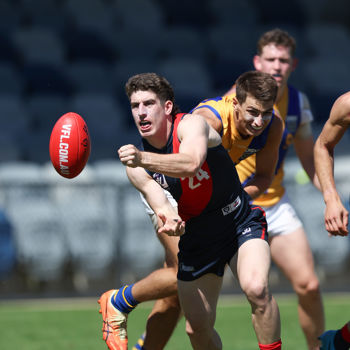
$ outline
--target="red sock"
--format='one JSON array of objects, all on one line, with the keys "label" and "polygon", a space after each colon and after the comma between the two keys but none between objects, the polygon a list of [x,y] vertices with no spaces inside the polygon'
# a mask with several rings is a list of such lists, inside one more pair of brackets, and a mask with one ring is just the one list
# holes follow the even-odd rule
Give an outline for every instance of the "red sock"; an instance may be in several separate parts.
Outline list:
[{"label": "red sock", "polygon": [[281,347],[282,343],[280,339],[279,341],[273,342],[275,343],[267,344],[260,344],[259,342],[259,346],[260,350],[281,350]]},{"label": "red sock", "polygon": [[345,326],[341,329],[341,333],[342,337],[346,342],[350,343],[350,333],[347,327],[347,324],[345,324]]}]

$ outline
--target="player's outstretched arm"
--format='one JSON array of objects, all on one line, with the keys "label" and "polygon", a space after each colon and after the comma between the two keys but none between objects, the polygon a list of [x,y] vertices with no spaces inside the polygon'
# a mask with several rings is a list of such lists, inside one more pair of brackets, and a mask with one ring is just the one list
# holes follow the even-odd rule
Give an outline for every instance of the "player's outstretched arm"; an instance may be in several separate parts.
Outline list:
[{"label": "player's outstretched arm", "polygon": [[213,130],[209,126],[201,116],[195,115],[186,115],[181,121],[178,126],[177,135],[180,142],[179,152],[170,154],[161,154],[157,153],[140,151],[133,145],[124,145],[118,151],[119,157],[123,164],[130,167],[142,167],[151,171],[161,173],[165,175],[178,178],[185,177],[192,177],[196,175],[206,158],[208,146],[213,145],[216,140],[216,145],[221,143],[220,136]]},{"label": "player's outstretched arm", "polygon": [[314,148],[314,155],[316,172],[318,177],[326,206],[325,215],[325,225],[328,232],[332,235],[339,235],[344,236],[348,234],[348,212],[342,203],[336,188],[334,177],[334,148],[340,140],[350,124],[350,92],[337,99],[332,108],[329,118],[325,124],[321,133],[317,139]]},{"label": "player's outstretched arm", "polygon": [[139,167],[135,168],[127,167],[127,174],[130,181],[144,196],[146,200],[153,210],[159,217],[163,224],[158,231],[160,233],[164,233],[170,236],[179,236],[183,234],[185,229],[185,222],[183,221],[169,201],[160,185],[142,168]]}]

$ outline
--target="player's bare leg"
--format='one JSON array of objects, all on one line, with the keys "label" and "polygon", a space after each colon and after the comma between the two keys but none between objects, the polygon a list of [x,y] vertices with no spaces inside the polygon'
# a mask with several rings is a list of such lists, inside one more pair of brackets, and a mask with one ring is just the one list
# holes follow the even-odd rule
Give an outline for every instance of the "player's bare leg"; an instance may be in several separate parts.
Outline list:
[{"label": "player's bare leg", "polygon": [[[267,345],[276,343],[276,349],[280,348],[277,343],[280,341],[280,321],[279,310],[276,302],[268,290],[268,276],[270,265],[270,250],[267,242],[261,239],[251,239],[243,244],[238,250],[237,263],[237,272],[239,281],[242,289],[251,305],[252,311],[252,321],[259,344]],[[230,266],[233,271],[235,267],[235,262],[231,261]]]},{"label": "player's bare leg", "polygon": [[193,281],[178,281],[178,288],[180,303],[187,321],[186,324],[186,331],[189,336],[192,346],[194,350],[222,350],[222,343],[220,338],[214,327],[216,315],[216,310],[218,298],[222,284],[222,277],[212,274],[207,274]]},{"label": "player's bare leg", "polygon": [[147,349],[160,350],[164,349],[165,346],[169,340],[177,324],[181,314],[181,310],[177,294],[176,295],[158,300],[156,301],[154,306],[148,318],[146,328],[146,332],[144,340],[144,347]]},{"label": "player's bare leg", "polygon": [[298,297],[298,305],[299,321],[307,342],[309,350],[318,350],[320,345],[318,338],[324,331],[324,313],[322,299],[319,286],[319,282],[314,270],[314,264],[311,250],[304,231],[301,227],[292,233],[272,237],[270,243],[272,259],[290,281]]},{"label": "player's bare leg", "polygon": [[140,303],[146,301],[154,300],[159,299],[173,295],[177,294],[177,283],[176,276],[172,268],[163,268],[155,271],[150,274],[143,279],[137,282],[133,285],[132,292],[133,298]]}]

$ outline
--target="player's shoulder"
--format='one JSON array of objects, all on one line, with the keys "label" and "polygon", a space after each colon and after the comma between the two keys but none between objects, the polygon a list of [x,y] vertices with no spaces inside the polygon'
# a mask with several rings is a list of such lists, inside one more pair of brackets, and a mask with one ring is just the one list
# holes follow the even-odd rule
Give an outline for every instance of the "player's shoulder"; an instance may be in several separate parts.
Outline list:
[{"label": "player's shoulder", "polygon": [[200,102],[202,103],[199,104],[204,105],[208,105],[212,104],[215,105],[227,102],[228,101],[232,100],[232,97],[230,97],[231,95],[227,96],[219,96],[208,98]]},{"label": "player's shoulder", "polygon": [[178,132],[184,130],[193,131],[193,130],[189,128],[201,125],[206,125],[207,123],[205,119],[201,114],[192,113],[183,113],[178,119]]},{"label": "player's shoulder", "polygon": [[348,91],[337,98],[336,103],[343,106],[350,112],[350,91]]},{"label": "player's shoulder", "polygon": [[334,122],[343,124],[348,126],[350,123],[350,91],[348,92],[343,94],[337,98],[333,105],[330,116],[330,120]]}]

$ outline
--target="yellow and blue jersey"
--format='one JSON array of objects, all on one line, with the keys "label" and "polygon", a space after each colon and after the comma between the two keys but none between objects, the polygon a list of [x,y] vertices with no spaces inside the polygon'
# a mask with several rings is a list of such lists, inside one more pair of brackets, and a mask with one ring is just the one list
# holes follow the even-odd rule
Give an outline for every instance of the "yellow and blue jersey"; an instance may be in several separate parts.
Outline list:
[{"label": "yellow and blue jersey", "polygon": [[222,140],[222,144],[229,154],[233,162],[236,164],[242,160],[257,152],[265,145],[269,129],[273,118],[271,120],[266,128],[261,135],[254,137],[252,136],[244,138],[239,134],[234,121],[234,107],[233,100],[235,97],[235,93],[229,95],[205,100],[198,104],[191,112],[203,108],[209,108],[221,122],[222,126],[221,134]]},{"label": "yellow and blue jersey", "polygon": [[[294,137],[301,123],[310,122],[313,118],[308,101],[305,95],[291,86],[288,86],[279,102],[273,107],[278,111],[284,122],[284,129],[282,139],[279,150],[279,156],[276,168],[275,176],[269,188],[260,196],[253,203],[262,206],[271,206],[276,204],[282,197],[285,192],[283,181],[284,176],[283,163],[289,147],[293,142]],[[255,175],[255,163],[256,157],[253,155],[240,162],[236,167],[243,186]]]}]

